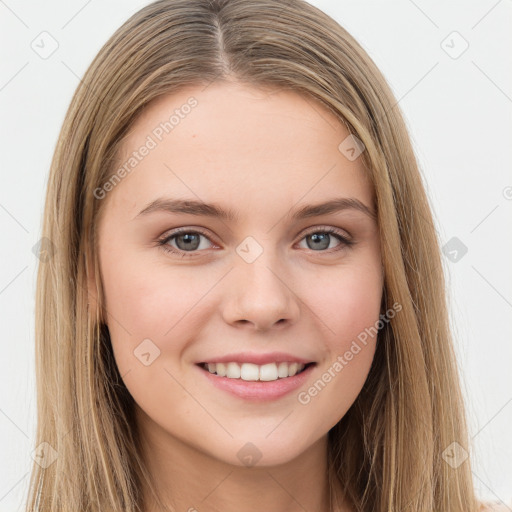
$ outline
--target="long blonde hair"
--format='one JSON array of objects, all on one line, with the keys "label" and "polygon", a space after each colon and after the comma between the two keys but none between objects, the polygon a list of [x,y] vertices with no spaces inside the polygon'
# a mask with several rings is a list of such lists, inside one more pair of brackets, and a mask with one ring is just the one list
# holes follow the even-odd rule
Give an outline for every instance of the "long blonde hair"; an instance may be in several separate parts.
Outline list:
[{"label": "long blonde hair", "polygon": [[[54,254],[40,264],[37,282],[36,313],[37,445],[56,457],[47,467],[34,462],[26,511],[142,511],[142,485],[156,493],[143,460],[133,413],[134,403],[115,364],[103,315],[102,287],[97,256],[96,228],[103,203],[93,193],[114,174],[119,147],[138,114],[155,98],[178,91],[182,87],[229,79],[256,86],[267,86],[299,92],[332,112],[366,147],[361,156],[375,191],[384,273],[383,310],[398,302],[403,309],[380,330],[374,362],[362,391],[346,415],[329,432],[329,477],[332,493],[342,493],[358,511],[387,512],[425,511],[476,512],[478,506],[473,487],[469,458],[456,468],[444,461],[443,453],[453,442],[470,451],[463,401],[449,327],[440,249],[427,196],[399,107],[383,76],[359,44],[333,19],[302,0],[160,0],[141,9],[119,28],[93,60],[72,100],[58,140],[49,178],[42,233]],[[99,301],[88,304],[87,275],[94,267]]]}]

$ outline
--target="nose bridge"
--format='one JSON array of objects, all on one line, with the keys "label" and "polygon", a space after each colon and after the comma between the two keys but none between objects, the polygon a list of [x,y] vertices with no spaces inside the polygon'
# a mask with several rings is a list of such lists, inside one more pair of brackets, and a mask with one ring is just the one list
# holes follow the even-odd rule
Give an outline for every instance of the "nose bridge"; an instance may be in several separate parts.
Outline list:
[{"label": "nose bridge", "polygon": [[[266,243],[265,247],[252,237],[249,237],[238,246],[236,251],[239,257],[236,267],[236,273],[243,286],[242,290],[253,297],[262,294],[267,301],[271,298],[282,299],[288,295],[285,291],[287,289],[282,280],[285,273],[281,270],[282,264],[280,261],[275,247],[272,247],[270,243]],[[277,276],[281,273],[281,278]]]},{"label": "nose bridge", "polygon": [[267,328],[284,319],[294,321],[298,314],[298,305],[290,284],[285,281],[287,273],[283,272],[282,263],[275,247],[268,243],[264,246],[253,237],[247,237],[236,249],[235,266],[232,284],[233,288],[229,300],[229,305],[225,310],[226,320],[233,322],[244,320],[253,323],[259,328]]}]

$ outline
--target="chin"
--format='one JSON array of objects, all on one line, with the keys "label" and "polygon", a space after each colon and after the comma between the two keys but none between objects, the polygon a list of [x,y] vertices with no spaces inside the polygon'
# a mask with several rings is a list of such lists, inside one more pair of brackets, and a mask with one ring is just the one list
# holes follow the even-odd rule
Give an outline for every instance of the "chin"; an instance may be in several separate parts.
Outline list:
[{"label": "chin", "polygon": [[255,468],[272,467],[286,464],[297,458],[307,450],[308,446],[304,444],[304,437],[302,434],[298,439],[285,435],[287,443],[279,436],[271,440],[272,434],[267,438],[262,434],[242,439],[238,438],[233,439],[223,445],[220,443],[215,443],[217,449],[211,455],[218,460],[227,464],[239,467]]}]

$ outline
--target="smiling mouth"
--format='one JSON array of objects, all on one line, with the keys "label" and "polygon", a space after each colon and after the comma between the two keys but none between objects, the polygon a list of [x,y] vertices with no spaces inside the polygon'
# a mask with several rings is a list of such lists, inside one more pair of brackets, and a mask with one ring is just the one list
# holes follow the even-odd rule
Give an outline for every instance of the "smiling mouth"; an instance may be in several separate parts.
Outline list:
[{"label": "smiling mouth", "polygon": [[224,377],[229,379],[249,381],[261,381],[266,382],[279,380],[288,378],[299,374],[306,370],[307,368],[316,364],[313,362],[305,364],[294,362],[290,362],[270,363],[262,365],[258,365],[251,363],[244,363],[230,362],[228,363],[199,363],[198,366],[204,370],[219,377]]}]

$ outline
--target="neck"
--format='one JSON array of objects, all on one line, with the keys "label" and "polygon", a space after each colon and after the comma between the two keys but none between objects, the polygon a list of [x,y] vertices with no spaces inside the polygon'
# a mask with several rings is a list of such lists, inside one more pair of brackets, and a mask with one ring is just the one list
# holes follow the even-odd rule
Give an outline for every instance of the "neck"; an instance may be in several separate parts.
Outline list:
[{"label": "neck", "polygon": [[138,421],[143,443],[143,457],[151,475],[151,479],[161,500],[159,505],[146,488],[144,492],[144,512],[159,512],[163,510],[195,512],[259,512],[264,509],[278,512],[302,512],[307,509],[322,512],[332,512],[327,467],[327,435],[321,438],[294,459],[275,466],[257,465],[250,467],[232,465],[212,457],[188,444],[181,441],[153,423],[143,412],[138,410]]}]

